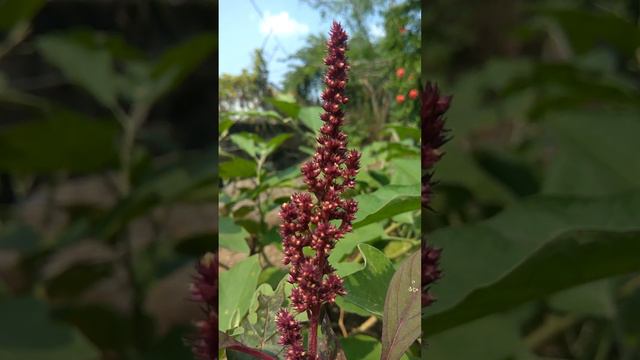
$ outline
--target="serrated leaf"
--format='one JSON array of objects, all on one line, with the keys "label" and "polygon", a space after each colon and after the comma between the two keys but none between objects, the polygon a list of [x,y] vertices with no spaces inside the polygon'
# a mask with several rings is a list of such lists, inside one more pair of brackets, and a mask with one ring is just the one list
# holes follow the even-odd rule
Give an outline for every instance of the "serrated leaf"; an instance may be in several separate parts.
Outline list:
[{"label": "serrated leaf", "polygon": [[389,360],[398,360],[409,347],[421,334],[420,312],[421,308],[421,263],[420,252],[417,251],[405,259],[393,276],[388,288],[384,304],[383,328],[382,333],[382,354],[380,359]]}]

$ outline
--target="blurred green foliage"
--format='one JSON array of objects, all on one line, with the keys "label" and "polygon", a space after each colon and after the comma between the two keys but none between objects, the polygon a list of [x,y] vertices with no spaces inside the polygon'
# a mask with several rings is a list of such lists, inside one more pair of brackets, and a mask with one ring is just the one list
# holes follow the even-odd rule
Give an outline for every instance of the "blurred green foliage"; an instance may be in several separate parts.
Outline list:
[{"label": "blurred green foliage", "polygon": [[[128,20],[117,23],[107,20],[94,29],[86,25],[104,21],[91,10],[83,20],[62,2],[0,0],[0,188],[0,359],[186,359],[192,356],[184,341],[192,334],[191,321],[201,316],[197,305],[186,300],[195,258],[216,247],[215,201],[217,197],[214,138],[207,147],[186,145],[170,131],[172,112],[167,110],[178,105],[185,91],[202,91],[193,74],[211,74],[217,37],[209,31],[214,20],[188,18],[201,29],[182,32],[179,37],[164,30],[165,40],[134,45]],[[176,5],[152,1],[147,6],[162,11],[215,13],[212,5],[194,1]],[[140,20],[140,8],[105,2],[76,4],[80,8],[122,12]],[[211,123],[210,117],[189,119],[192,113],[185,112],[182,124]],[[178,16],[159,21],[185,21]],[[137,31],[148,32],[148,22]],[[205,84],[206,91],[213,93],[212,84]]]},{"label": "blurred green foliage", "polygon": [[438,82],[445,93],[455,95],[446,119],[453,139],[445,146],[446,154],[434,171],[438,184],[432,212],[423,217],[429,240],[443,249],[443,279],[431,289],[439,299],[434,306],[423,310],[424,352],[435,359],[464,358],[499,359],[636,359],[640,354],[638,330],[626,324],[640,321],[637,313],[629,312],[630,307],[638,305],[639,238],[638,169],[640,110],[640,7],[637,1],[512,1],[494,0],[479,2],[457,0],[428,2],[423,9],[423,58],[422,71],[426,78]]}]

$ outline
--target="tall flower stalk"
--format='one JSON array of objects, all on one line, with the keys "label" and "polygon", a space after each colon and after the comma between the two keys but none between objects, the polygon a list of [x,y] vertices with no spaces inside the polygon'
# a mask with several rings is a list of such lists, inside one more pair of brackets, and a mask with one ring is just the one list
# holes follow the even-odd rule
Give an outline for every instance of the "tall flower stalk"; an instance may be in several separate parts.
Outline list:
[{"label": "tall flower stalk", "polygon": [[[300,168],[309,192],[292,194],[290,201],[282,205],[280,213],[281,222],[280,233],[283,240],[284,256],[283,261],[285,265],[290,265],[288,281],[294,285],[290,298],[293,309],[299,313],[306,312],[310,324],[307,350],[305,351],[302,340],[301,326],[287,309],[282,309],[277,313],[276,322],[280,335],[280,343],[286,346],[286,360],[319,359],[317,345],[317,331],[323,304],[334,302],[337,296],[347,294],[342,280],[328,262],[328,257],[336,242],[351,230],[357,207],[356,200],[341,198],[344,191],[355,186],[355,177],[359,169],[360,154],[355,150],[347,151],[347,135],[340,130],[345,117],[341,107],[349,101],[344,92],[348,81],[347,74],[349,67],[345,53],[347,49],[347,35],[340,24],[334,21],[331,28],[324,62],[328,67],[324,80],[326,87],[321,97],[323,112],[320,117],[323,122],[317,139],[318,145],[312,158]],[[302,250],[306,247],[311,248],[313,255],[306,255]]]},{"label": "tall flower stalk", "polygon": [[[441,158],[443,153],[441,147],[447,141],[446,132],[444,128],[444,115],[451,103],[451,96],[441,96],[437,86],[427,82],[421,97],[422,144],[421,148],[423,177],[422,178],[422,205],[424,209],[430,209],[432,190],[434,183],[432,178],[434,165]],[[430,291],[430,286],[440,278],[442,273],[439,267],[439,262],[441,250],[433,247],[428,243],[426,235],[423,235],[422,248],[422,303],[423,307],[431,305],[435,300]]]}]

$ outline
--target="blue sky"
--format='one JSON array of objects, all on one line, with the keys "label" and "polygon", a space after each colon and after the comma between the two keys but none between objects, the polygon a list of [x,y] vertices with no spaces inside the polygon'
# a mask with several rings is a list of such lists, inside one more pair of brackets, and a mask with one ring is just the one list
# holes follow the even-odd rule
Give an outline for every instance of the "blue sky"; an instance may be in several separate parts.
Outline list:
[{"label": "blue sky", "polygon": [[[251,64],[253,51],[264,46],[266,59],[268,64],[270,82],[280,86],[284,75],[288,69],[288,62],[284,59],[305,45],[305,40],[308,35],[328,32],[332,19],[323,19],[318,11],[299,0],[253,0],[253,5],[251,0],[219,0],[219,73],[240,74],[243,68],[249,68]],[[371,28],[373,33],[380,34],[382,30],[380,21],[377,17],[372,20]]]}]

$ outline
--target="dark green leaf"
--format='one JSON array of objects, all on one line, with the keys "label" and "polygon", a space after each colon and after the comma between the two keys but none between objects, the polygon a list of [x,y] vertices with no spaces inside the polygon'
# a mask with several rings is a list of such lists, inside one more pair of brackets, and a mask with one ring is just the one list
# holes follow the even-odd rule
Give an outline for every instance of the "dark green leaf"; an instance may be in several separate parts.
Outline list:
[{"label": "dark green leaf", "polygon": [[[531,300],[541,298],[558,291],[599,279],[640,269],[640,263],[636,256],[640,242],[635,234],[618,232],[640,231],[640,220],[638,212],[631,210],[640,206],[640,193],[629,193],[607,199],[597,200],[582,200],[562,198],[542,198],[534,199],[504,212],[492,219],[479,224],[438,231],[432,234],[432,240],[435,244],[446,248],[441,261],[442,267],[446,269],[447,281],[440,282],[433,289],[440,300],[429,311],[434,313],[422,323],[429,332],[434,333]],[[598,231],[584,234],[586,230]]]},{"label": "dark green leaf", "polygon": [[115,164],[117,160],[116,141],[118,130],[115,122],[99,121],[86,118],[78,114],[66,112],[59,112],[51,115],[46,120],[26,122],[8,127],[0,128],[0,169],[33,173],[41,173],[65,170],[79,172],[86,172],[104,169]]},{"label": "dark green leaf", "polygon": [[64,360],[72,358],[95,358],[99,356],[98,352],[79,334],[71,327],[53,321],[47,314],[47,308],[45,304],[33,298],[19,298],[0,301],[0,355],[1,359],[22,360]]},{"label": "dark green leaf", "polygon": [[42,7],[45,4],[46,0],[2,0],[0,3],[0,30],[8,30],[20,22],[24,21],[28,21],[37,14],[37,13]]},{"label": "dark green leaf", "polygon": [[67,78],[77,85],[83,88],[96,98],[101,104],[109,108],[115,106],[118,94],[117,76],[113,67],[113,60],[111,54],[105,49],[91,48],[71,36],[62,34],[40,36],[36,43],[37,48],[50,63],[60,69]]}]

